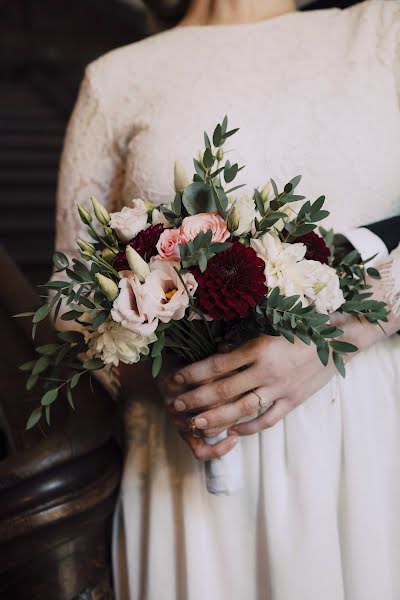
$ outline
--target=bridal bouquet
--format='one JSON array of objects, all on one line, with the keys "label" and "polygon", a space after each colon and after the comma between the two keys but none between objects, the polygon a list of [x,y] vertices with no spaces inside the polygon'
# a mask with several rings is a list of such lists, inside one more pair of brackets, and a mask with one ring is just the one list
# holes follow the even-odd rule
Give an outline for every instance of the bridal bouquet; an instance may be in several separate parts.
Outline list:
[{"label": "bridal bouquet", "polygon": [[[356,351],[356,347],[340,340],[342,331],[330,323],[330,313],[337,311],[362,315],[371,323],[387,320],[386,304],[371,300],[364,274],[379,278],[378,270],[366,267],[356,251],[338,259],[333,242],[333,232],[320,228],[320,236],[315,231],[318,223],[328,216],[322,196],[312,202],[295,192],[301,177],[294,177],[280,192],[272,178],[263,189],[236,197],[232,194],[243,186],[230,186],[242,167],[224,158],[224,144],[237,130],[229,130],[226,116],[213,132],[212,140],[204,133],[205,149],[194,162],[195,173],[190,182],[179,165],[175,165],[175,196],[170,205],[151,206],[136,198],[120,211],[111,214],[93,198],[91,211],[78,205],[79,216],[87,228],[89,239],[76,241],[82,260],[70,260],[59,251],[54,254],[55,271],[63,274],[42,286],[51,292],[47,303],[25,316],[32,316],[34,335],[37,324],[53,311],[54,320],[73,321],[79,325],[68,331],[59,331],[56,343],[37,348],[38,358],[20,367],[30,372],[26,387],[30,390],[40,382],[43,392],[40,403],[32,412],[26,427],[31,428],[44,416],[50,425],[50,407],[61,396],[65,396],[73,408],[73,390],[84,373],[107,368],[112,376],[120,363],[132,364],[142,360],[151,360],[153,377],[157,376],[166,355],[175,355],[187,364],[217,353],[222,342],[237,345],[262,334],[285,337],[292,344],[296,337],[306,344],[314,344],[323,366],[332,358],[340,375],[345,376],[344,354]],[[208,464],[209,482],[216,471],[223,478],[229,455]]]}]

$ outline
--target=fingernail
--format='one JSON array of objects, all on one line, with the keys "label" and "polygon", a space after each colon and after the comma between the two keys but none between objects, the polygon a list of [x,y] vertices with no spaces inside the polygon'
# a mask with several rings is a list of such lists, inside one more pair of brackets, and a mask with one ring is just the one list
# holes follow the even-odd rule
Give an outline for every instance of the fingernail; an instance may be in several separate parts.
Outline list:
[{"label": "fingernail", "polygon": [[202,429],[206,428],[208,425],[208,423],[206,419],[201,417],[195,419],[195,426]]},{"label": "fingernail", "polygon": [[174,403],[174,407],[176,411],[182,411],[186,410],[186,404],[181,400],[176,400]]},{"label": "fingernail", "polygon": [[231,429],[229,430],[228,431],[228,436],[237,436],[238,434],[238,433],[235,429]]},{"label": "fingernail", "polygon": [[184,377],[179,373],[178,373],[174,375],[173,379],[175,383],[182,385],[184,382]]}]

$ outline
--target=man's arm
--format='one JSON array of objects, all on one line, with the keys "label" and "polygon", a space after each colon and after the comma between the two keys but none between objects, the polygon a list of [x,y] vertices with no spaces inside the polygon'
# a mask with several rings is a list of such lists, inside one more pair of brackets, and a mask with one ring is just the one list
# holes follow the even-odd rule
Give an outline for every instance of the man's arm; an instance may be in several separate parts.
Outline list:
[{"label": "man's arm", "polygon": [[375,255],[375,258],[368,264],[371,266],[378,264],[387,258],[390,252],[396,248],[400,243],[400,216],[396,216],[388,219],[361,227],[345,231],[335,237],[335,243],[343,247],[347,251],[354,249],[358,250],[363,260]]}]

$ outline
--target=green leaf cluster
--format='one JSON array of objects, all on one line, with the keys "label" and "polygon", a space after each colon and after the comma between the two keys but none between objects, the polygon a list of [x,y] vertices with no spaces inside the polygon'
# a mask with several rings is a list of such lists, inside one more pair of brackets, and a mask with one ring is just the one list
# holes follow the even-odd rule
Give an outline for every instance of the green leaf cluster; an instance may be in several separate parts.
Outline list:
[{"label": "green leaf cluster", "polygon": [[228,206],[228,194],[243,186],[236,186],[226,190],[225,185],[233,182],[237,175],[243,168],[236,163],[232,164],[227,160],[223,165],[224,151],[223,147],[227,140],[239,130],[237,129],[228,130],[228,120],[225,116],[223,121],[217,125],[212,136],[212,143],[208,134],[204,132],[204,141],[205,147],[200,159],[194,159],[194,166],[195,172],[192,183],[185,188],[182,193],[177,193],[171,208],[161,207],[161,211],[173,227],[178,227],[185,216],[208,212],[218,212],[225,220]]},{"label": "green leaf cluster", "polygon": [[334,266],[339,277],[340,285],[346,302],[340,307],[339,311],[345,313],[352,314],[359,319],[363,317],[369,322],[373,324],[378,324],[381,322],[387,322],[389,312],[386,303],[372,299],[371,286],[367,283],[366,276],[368,275],[374,279],[380,279],[380,272],[375,268],[366,266],[374,257],[363,260],[357,251],[353,250],[344,256],[340,256],[340,260],[334,260]]},{"label": "green leaf cluster", "polygon": [[329,315],[318,313],[313,306],[303,306],[299,295],[286,297],[280,293],[280,289],[276,286],[257,309],[260,327],[268,333],[271,326],[276,334],[284,336],[289,342],[294,343],[296,337],[307,345],[315,344],[318,355],[323,365],[327,365],[331,355],[338,372],[345,377],[345,367],[342,355],[357,351],[357,347],[346,342],[339,341],[335,339],[342,335],[343,331],[329,323]]},{"label": "green leaf cluster", "polygon": [[27,424],[27,430],[36,425],[44,414],[47,422],[50,426],[50,409],[54,402],[62,395],[66,396],[70,406],[74,409],[73,396],[73,391],[83,374],[105,367],[103,361],[99,359],[92,359],[81,363],[79,356],[87,351],[87,346],[83,333],[76,331],[64,331],[57,333],[57,342],[37,347],[36,352],[37,358],[21,365],[20,370],[29,374],[26,385],[27,391],[32,391],[40,382],[42,395],[40,401],[40,405],[33,410]]},{"label": "green leaf cluster", "polygon": [[223,252],[230,248],[231,244],[227,242],[223,243],[216,242],[212,242],[212,230],[205,232],[201,231],[193,240],[187,242],[187,244],[179,244],[179,247],[183,268],[187,268],[198,265],[201,271],[204,272],[207,267],[208,260],[209,260],[218,253]]}]

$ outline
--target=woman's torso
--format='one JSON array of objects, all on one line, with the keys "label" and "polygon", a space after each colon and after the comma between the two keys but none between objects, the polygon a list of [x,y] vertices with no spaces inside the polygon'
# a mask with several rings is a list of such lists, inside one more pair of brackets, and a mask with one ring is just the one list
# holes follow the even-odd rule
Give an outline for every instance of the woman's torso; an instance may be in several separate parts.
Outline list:
[{"label": "woman's torso", "polygon": [[299,173],[303,175],[301,191],[310,198],[325,194],[331,215],[329,225],[339,228],[362,225],[398,213],[400,205],[400,114],[399,105],[400,83],[396,82],[396,55],[399,51],[400,14],[399,3],[391,0],[373,0],[344,11],[337,9],[288,14],[271,20],[249,25],[178,28],[112,52],[90,66],[94,78],[101,89],[102,99],[124,167],[122,203],[139,196],[156,204],[170,201],[173,196],[173,167],[175,159],[181,161],[191,176],[193,170],[192,159],[203,146],[203,130],[210,132],[226,113],[232,126],[241,130],[228,142],[229,159],[247,165],[236,180],[252,187],[263,186],[271,176],[281,184]]}]

